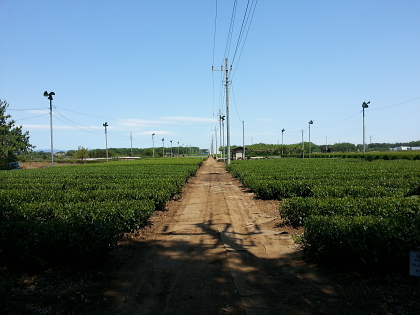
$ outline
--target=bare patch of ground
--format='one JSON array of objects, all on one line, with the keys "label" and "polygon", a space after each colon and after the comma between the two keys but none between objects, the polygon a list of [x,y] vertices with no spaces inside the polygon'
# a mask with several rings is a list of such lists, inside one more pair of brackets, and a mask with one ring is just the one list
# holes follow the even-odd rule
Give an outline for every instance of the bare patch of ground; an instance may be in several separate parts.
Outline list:
[{"label": "bare patch of ground", "polygon": [[364,273],[332,267],[324,267],[306,259],[300,248],[294,245],[291,235],[303,232],[283,225],[278,213],[278,201],[265,201],[257,199],[226,172],[221,164],[209,159],[184,188],[181,199],[174,198],[164,211],[157,211],[146,227],[126,236],[111,254],[107,262],[92,269],[82,271],[61,267],[41,272],[21,273],[5,268],[1,269],[0,314],[249,314],[418,314],[420,307],[420,297],[418,281],[405,275],[378,273]]},{"label": "bare patch of ground", "polygon": [[[49,167],[51,166],[51,162],[20,162],[20,169],[36,169]],[[73,165],[75,164],[69,163],[54,163],[54,166],[62,166]]]}]

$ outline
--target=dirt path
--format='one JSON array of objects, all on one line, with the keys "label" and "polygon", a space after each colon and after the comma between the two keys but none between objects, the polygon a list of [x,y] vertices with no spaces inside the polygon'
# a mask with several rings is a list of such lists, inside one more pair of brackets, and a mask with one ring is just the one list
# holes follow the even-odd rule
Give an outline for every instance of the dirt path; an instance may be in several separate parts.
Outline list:
[{"label": "dirt path", "polygon": [[279,230],[265,230],[260,227],[273,218],[260,211],[254,201],[253,194],[244,192],[225,170],[222,164],[216,162],[212,159],[208,159],[196,176],[190,182],[181,200],[173,204],[175,210],[165,220],[138,237],[137,242],[141,250],[133,246],[132,259],[112,278],[112,288],[105,292],[111,301],[106,314],[300,314],[323,313],[321,305],[334,303],[339,296],[334,287],[325,284],[301,261],[299,252],[295,249],[290,235]]},{"label": "dirt path", "polygon": [[134,234],[128,235],[111,254],[106,264],[86,271],[78,271],[64,266],[33,274],[19,273],[16,283],[7,290],[3,290],[1,284],[11,283],[9,271],[0,268],[0,314],[103,314],[107,315],[130,314],[179,314],[242,314],[246,315],[297,314],[417,314],[420,307],[420,292],[417,280],[396,274],[380,273],[364,274],[348,270],[321,267],[302,259],[302,253],[293,244],[291,234],[294,230],[282,226],[278,213],[278,201],[259,201],[225,170],[222,164],[208,159],[193,178],[185,185],[181,198],[168,203],[166,211],[156,211],[148,226]]}]

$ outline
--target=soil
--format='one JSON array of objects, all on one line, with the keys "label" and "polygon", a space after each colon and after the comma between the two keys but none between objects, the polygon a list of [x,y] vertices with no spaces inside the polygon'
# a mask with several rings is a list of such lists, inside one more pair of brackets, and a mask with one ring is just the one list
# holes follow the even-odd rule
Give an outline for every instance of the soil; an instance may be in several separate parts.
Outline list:
[{"label": "soil", "polygon": [[[51,162],[20,162],[20,169],[36,169],[49,167],[51,166]],[[67,163],[54,163],[54,166],[60,166],[73,165],[75,164]]]},{"label": "soil", "polygon": [[420,314],[420,288],[418,280],[407,275],[372,272],[358,272],[338,267],[326,267],[306,259],[303,250],[294,243],[293,236],[303,232],[283,225],[278,213],[278,201],[268,201],[258,200],[251,191],[244,188],[226,171],[221,163],[208,159],[193,178],[186,184],[180,197],[169,202],[165,210],[156,212],[146,227],[131,234],[127,234],[105,263],[88,270],[76,270],[64,267],[56,268],[41,272],[25,273],[3,268],[1,276],[0,303],[0,314],[228,314]]}]

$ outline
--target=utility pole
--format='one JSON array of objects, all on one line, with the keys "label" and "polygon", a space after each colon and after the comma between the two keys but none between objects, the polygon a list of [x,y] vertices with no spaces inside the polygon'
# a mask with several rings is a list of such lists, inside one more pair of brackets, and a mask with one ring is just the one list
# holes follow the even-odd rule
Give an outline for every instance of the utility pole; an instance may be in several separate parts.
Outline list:
[{"label": "utility pole", "polygon": [[106,121],[103,125],[105,127],[105,131],[106,145],[106,157],[108,163],[108,154],[107,139],[107,127],[108,125]]},{"label": "utility pole", "polygon": [[368,103],[364,102],[362,103],[363,115],[363,154],[365,154],[365,108],[366,108],[370,107],[367,105],[370,104],[370,101],[366,102]]},{"label": "utility pole", "polygon": [[132,133],[130,132],[131,147],[131,156],[133,160],[133,155],[132,140]]},{"label": "utility pole", "polygon": [[216,160],[217,158],[217,151],[219,151],[217,147],[217,129],[218,128],[214,127],[214,137],[216,140],[216,152],[215,150]]},{"label": "utility pole", "polygon": [[245,142],[244,137],[245,139],[244,134],[244,121],[242,121],[243,129],[243,155],[242,157],[244,161],[245,159]]},{"label": "utility pole", "polygon": [[165,157],[164,150],[164,138],[162,138],[163,147],[162,145],[163,154],[162,157]]},{"label": "utility pole", "polygon": [[302,158],[304,158],[304,143],[303,134],[304,132],[302,128],[302,154],[303,154]]},{"label": "utility pole", "polygon": [[327,153],[328,150],[327,145],[327,135],[326,138],[326,147],[325,151],[326,149],[325,153]]},{"label": "utility pole", "polygon": [[179,156],[179,141],[177,142],[178,146],[178,158]]},{"label": "utility pole", "polygon": [[50,125],[51,143],[51,160],[52,166],[54,165],[53,162],[53,132],[52,115],[52,105],[53,95],[55,95],[55,93],[53,92],[48,93],[46,90],[43,95],[49,99],[50,103]]},{"label": "utility pole", "polygon": [[222,122],[221,109],[219,109],[219,131],[220,137],[219,135],[220,142],[220,146],[222,146],[221,157],[223,161],[223,153],[222,136]]},{"label": "utility pole", "polygon": [[[226,92],[226,110],[227,138],[227,162],[228,166],[231,162],[230,143],[230,133],[229,112],[229,73],[228,60],[226,57],[225,61],[226,69],[225,67],[226,78],[224,82],[225,82]],[[222,65],[221,70],[216,70],[212,67],[213,72],[214,71],[224,71],[223,67]],[[232,70],[232,66],[231,65],[230,70]]]},{"label": "utility pole", "polygon": [[224,124],[225,116],[220,116],[221,125],[222,129],[222,142],[221,140],[222,144],[221,143],[222,147],[222,156],[224,162],[226,158],[225,150],[224,135]]},{"label": "utility pole", "polygon": [[171,156],[170,156],[172,159],[172,141],[174,140],[170,140],[171,146]]}]

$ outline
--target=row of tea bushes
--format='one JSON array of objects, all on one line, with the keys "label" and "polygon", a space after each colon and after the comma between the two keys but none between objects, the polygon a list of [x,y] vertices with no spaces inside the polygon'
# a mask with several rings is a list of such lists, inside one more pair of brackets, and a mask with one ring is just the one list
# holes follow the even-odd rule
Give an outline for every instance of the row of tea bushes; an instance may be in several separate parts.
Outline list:
[{"label": "row of tea bushes", "polygon": [[195,175],[202,162],[202,158],[174,158],[149,160],[112,162],[99,164],[53,167],[45,169],[8,171],[0,172],[0,260],[6,262],[44,265],[52,262],[59,263],[65,262],[85,264],[90,261],[97,261],[113,248],[121,235],[139,228],[144,225],[156,209],[162,209],[168,200],[181,191],[182,187],[189,177]]},{"label": "row of tea bushes", "polygon": [[305,230],[301,240],[307,250],[313,257],[348,263],[356,263],[373,264],[380,263],[385,265],[389,268],[393,268],[393,262],[405,261],[404,266],[406,269],[408,255],[411,250],[416,250],[420,245],[420,215],[417,214],[414,218],[401,216],[384,218],[375,216],[328,216],[314,215],[309,217],[305,224]]},{"label": "row of tea bushes", "polygon": [[314,215],[327,217],[334,216],[358,216],[372,216],[380,218],[397,217],[405,217],[413,219],[420,215],[420,203],[418,198],[398,198],[394,197],[374,198],[305,198],[297,197],[284,200],[280,207],[280,213],[283,219],[293,226],[300,226],[304,224],[310,216]]},{"label": "row of tea bushes", "polygon": [[410,250],[416,250],[420,245],[420,161],[412,160],[377,160],[370,162],[359,159],[279,159],[273,160],[235,161],[226,168],[247,187],[251,188],[260,198],[282,200],[279,207],[280,214],[285,221],[295,226],[304,226],[304,233],[299,240],[309,252],[318,258],[339,259],[370,263],[392,258],[396,259],[403,257],[407,258]]}]

